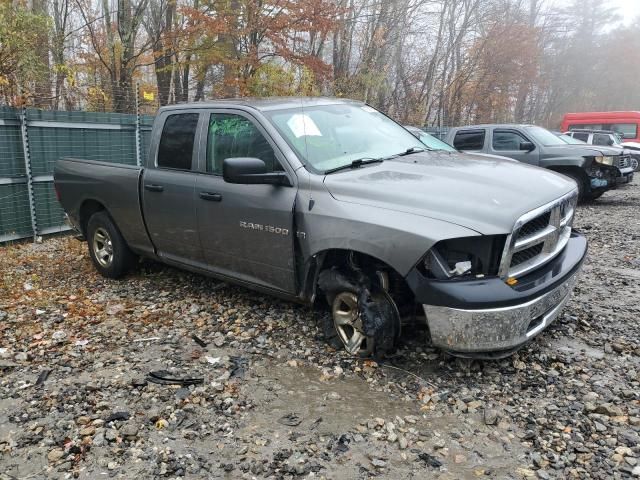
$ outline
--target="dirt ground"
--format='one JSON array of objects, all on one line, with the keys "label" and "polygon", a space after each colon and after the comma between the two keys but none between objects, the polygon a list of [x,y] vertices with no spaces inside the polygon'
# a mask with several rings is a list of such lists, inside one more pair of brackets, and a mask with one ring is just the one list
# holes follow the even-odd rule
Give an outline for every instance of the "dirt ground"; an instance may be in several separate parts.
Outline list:
[{"label": "dirt ground", "polygon": [[[105,280],[93,270],[84,244],[67,236],[0,248],[0,479],[52,478],[276,478],[379,479],[422,478],[459,479],[492,478],[640,478],[640,291],[640,187],[637,182],[578,209],[575,225],[590,238],[590,254],[572,300],[554,325],[515,355],[501,361],[471,361],[452,358],[429,346],[425,329],[405,328],[399,353],[382,363],[355,359],[331,349],[323,342],[317,322],[322,313],[148,261],[123,281]],[[188,387],[147,382],[149,373],[203,381]]]}]

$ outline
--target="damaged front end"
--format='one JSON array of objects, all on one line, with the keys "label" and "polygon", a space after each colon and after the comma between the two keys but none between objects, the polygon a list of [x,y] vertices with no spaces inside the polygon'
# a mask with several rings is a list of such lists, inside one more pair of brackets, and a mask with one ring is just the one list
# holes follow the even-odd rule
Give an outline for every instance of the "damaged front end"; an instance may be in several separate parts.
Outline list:
[{"label": "damaged front end", "polygon": [[[523,215],[507,238],[497,236],[444,242],[446,249],[437,244],[425,257],[425,261],[412,270],[407,277],[407,283],[414,293],[417,302],[423,306],[433,345],[456,355],[486,358],[496,358],[510,354],[540,333],[555,320],[570,297],[587,251],[587,242],[584,236],[572,230],[571,226],[577,195],[575,191],[556,201]],[[460,275],[460,261],[465,261],[470,268]],[[438,256],[442,261],[433,262]]]},{"label": "damaged front end", "polygon": [[589,185],[592,191],[596,191],[615,187],[617,185],[627,183],[631,181],[633,177],[633,170],[630,158],[624,155],[607,156],[601,155],[593,157],[590,165],[586,170],[589,180]]}]

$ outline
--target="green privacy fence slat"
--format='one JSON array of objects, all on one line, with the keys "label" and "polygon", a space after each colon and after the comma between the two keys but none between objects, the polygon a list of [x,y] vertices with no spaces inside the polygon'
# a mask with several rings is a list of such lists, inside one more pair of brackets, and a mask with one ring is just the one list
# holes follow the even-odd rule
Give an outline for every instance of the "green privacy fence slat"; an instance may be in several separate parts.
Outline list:
[{"label": "green privacy fence slat", "polygon": [[27,188],[26,183],[23,184],[18,184],[0,185],[0,239],[14,239],[32,236]]},{"label": "green privacy fence slat", "polygon": [[[64,213],[56,198],[53,183],[44,176],[51,176],[57,160],[64,157],[72,157],[126,164],[136,165],[136,115],[115,113],[51,111],[26,109],[29,160],[33,177],[33,196],[38,234],[50,233],[68,229],[64,224]],[[0,242],[33,236],[30,212],[22,134],[20,126],[21,110],[0,106]],[[145,161],[150,144],[153,115],[140,115],[141,159]]]},{"label": "green privacy fence slat", "polygon": [[13,177],[25,175],[25,169],[20,128],[18,121],[18,116],[15,110],[0,106],[0,177]]},{"label": "green privacy fence slat", "polygon": [[[91,160],[105,161],[132,165],[136,164],[135,135],[135,115],[95,112],[76,112],[27,110],[27,118],[30,123],[46,121],[46,126],[29,125],[29,140],[33,175],[49,175],[53,173],[55,162],[61,157],[76,157]],[[51,126],[61,122],[68,124],[86,124],[89,128],[56,128]],[[94,125],[97,127],[105,124],[122,127],[118,130],[108,129],[90,128]]]},{"label": "green privacy fence slat", "polygon": [[35,199],[37,223],[40,230],[45,230],[49,231],[56,228],[64,226],[64,212],[56,198],[54,188],[52,182],[34,183],[34,195]]}]

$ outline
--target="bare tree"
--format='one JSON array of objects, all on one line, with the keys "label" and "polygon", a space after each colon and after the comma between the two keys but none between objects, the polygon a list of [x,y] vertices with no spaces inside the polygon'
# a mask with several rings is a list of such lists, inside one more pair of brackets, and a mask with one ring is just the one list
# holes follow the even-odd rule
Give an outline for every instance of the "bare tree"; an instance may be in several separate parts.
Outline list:
[{"label": "bare tree", "polygon": [[98,22],[90,4],[83,4],[80,0],[76,0],[78,7],[83,19],[94,53],[99,61],[108,73],[110,82],[111,94],[113,98],[113,107],[116,112],[125,112],[133,110],[135,103],[134,83],[133,78],[140,56],[147,51],[149,43],[148,39],[140,44],[137,42],[144,13],[149,0],[117,0],[115,11],[110,10],[110,0],[101,0],[101,16],[102,22]]}]

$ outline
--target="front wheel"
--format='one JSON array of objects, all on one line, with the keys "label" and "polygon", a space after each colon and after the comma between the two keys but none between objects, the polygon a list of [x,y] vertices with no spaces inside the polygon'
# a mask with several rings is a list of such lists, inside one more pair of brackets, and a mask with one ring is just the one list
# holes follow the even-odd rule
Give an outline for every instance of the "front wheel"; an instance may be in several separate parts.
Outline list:
[{"label": "front wheel", "polygon": [[588,180],[585,174],[572,171],[564,171],[560,173],[572,179],[576,182],[578,189],[578,201],[583,201],[590,198],[591,193],[590,188],[588,184]]},{"label": "front wheel", "polygon": [[355,293],[348,291],[344,291],[335,296],[332,307],[332,314],[333,326],[338,337],[347,352],[353,355],[361,357],[367,357],[373,354],[375,344],[375,340],[373,336],[368,336],[365,334],[358,306],[358,299]]},{"label": "front wheel", "polygon": [[594,200],[597,199],[602,196],[605,192],[605,190],[595,190],[597,191],[593,191],[588,197],[590,200]]},{"label": "front wheel", "polygon": [[369,288],[362,282],[356,281],[332,269],[323,271],[320,275],[319,282],[320,288],[325,292],[331,311],[331,317],[324,320],[324,332],[326,340],[335,348],[343,348],[352,355],[360,357],[382,357],[394,349],[400,334],[401,323],[399,313],[395,303],[389,293],[377,286]]},{"label": "front wheel", "polygon": [[126,274],[133,266],[136,260],[136,256],[132,253],[118,229],[108,214],[104,211],[99,211],[92,215],[87,226],[87,236],[90,255],[95,267],[101,275],[110,278],[119,278]]}]

